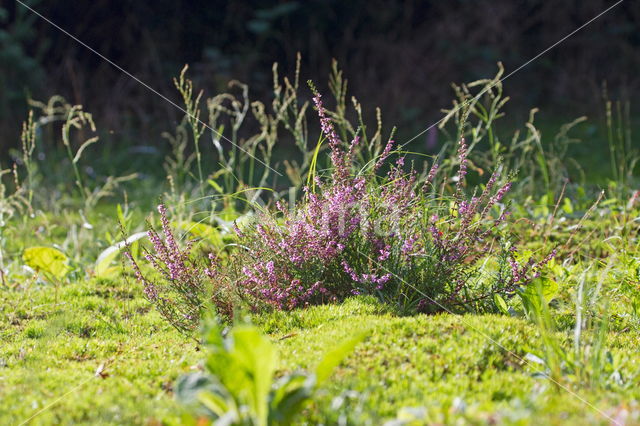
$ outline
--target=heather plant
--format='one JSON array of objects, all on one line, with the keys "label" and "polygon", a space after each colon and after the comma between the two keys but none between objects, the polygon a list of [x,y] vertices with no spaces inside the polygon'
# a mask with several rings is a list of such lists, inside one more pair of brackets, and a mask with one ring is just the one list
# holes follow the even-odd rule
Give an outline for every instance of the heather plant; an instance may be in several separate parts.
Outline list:
[{"label": "heather plant", "polygon": [[[349,126],[335,127],[341,113],[330,113],[324,107],[321,96],[312,86],[322,134],[309,165],[308,182],[301,201],[287,206],[282,200],[276,201],[275,210],[261,209],[252,222],[233,225],[236,242],[210,254],[210,264],[203,265],[189,243],[185,249],[179,249],[164,205],[159,207],[164,241],[152,227],[148,232],[152,247],[145,257],[157,274],[146,277],[134,262],[137,279],[143,284],[147,296],[165,317],[180,330],[187,332],[195,328],[204,309],[211,303],[229,318],[238,298],[256,311],[266,308],[288,310],[309,305],[339,301],[353,295],[371,294],[403,313],[451,311],[459,312],[492,310],[496,299],[504,301],[541,274],[543,268],[556,253],[552,250],[536,259],[532,252],[520,252],[510,233],[509,212],[504,200],[512,185],[513,176],[506,175],[504,165],[498,165],[484,186],[476,190],[470,198],[467,194],[466,177],[469,165],[469,148],[464,138],[459,141],[456,157],[457,173],[452,177],[444,176],[435,159],[425,173],[419,173],[394,146],[393,138],[381,150],[362,149],[363,138],[357,130],[347,145],[339,134],[349,134]],[[330,173],[323,174],[317,170],[319,148],[325,140],[329,148]],[[236,124],[242,122],[243,104],[224,96],[234,106]],[[209,102],[217,112],[226,111],[215,98]],[[339,100],[345,89],[339,84],[335,89]],[[231,155],[225,168],[231,167],[237,157]],[[370,160],[362,152],[379,153]]]},{"label": "heather plant", "polygon": [[375,162],[357,170],[354,164],[354,153],[360,141],[357,135],[346,148],[323,106],[321,97],[316,91],[314,101],[319,114],[322,130],[329,144],[332,172],[324,179],[318,176],[313,189],[306,188],[303,200],[289,211],[281,202],[277,204],[278,214],[263,214],[254,226],[238,231],[239,243],[245,250],[238,253],[242,260],[233,280],[249,297],[249,303],[270,305],[279,309],[291,309],[309,304],[340,300],[352,294],[373,294],[405,313],[450,310],[486,309],[495,293],[511,297],[517,289],[541,274],[542,267],[555,255],[553,251],[539,261],[519,254],[508,238],[508,212],[501,203],[511,185],[510,180],[499,184],[502,173],[498,167],[479,195],[467,198],[464,189],[468,149],[464,139],[459,142],[457,183],[453,194],[445,196],[435,191],[438,165],[435,161],[425,179],[419,180],[416,170],[404,171],[405,157],[398,158],[381,177],[377,173],[392,153],[394,143],[391,139]]},{"label": "heather plant", "polygon": [[[329,145],[332,170],[329,176],[315,175],[313,187],[306,187],[303,200],[289,209],[281,200],[276,203],[276,212],[262,211],[253,224],[235,228],[238,242],[230,256],[233,260],[222,263],[212,254],[213,264],[205,268],[195,264],[188,247],[183,252],[177,247],[164,206],[159,206],[165,242],[152,228],[148,233],[154,249],[145,256],[167,284],[165,288],[178,297],[160,296],[157,283],[144,277],[136,265],[137,278],[144,286],[147,296],[177,328],[184,331],[193,329],[210,297],[207,292],[224,288],[240,297],[254,309],[273,308],[288,310],[308,305],[342,300],[350,295],[373,294],[403,313],[424,312],[482,310],[490,309],[496,296],[511,298],[518,289],[539,276],[544,265],[556,254],[554,250],[537,262],[531,254],[520,254],[508,235],[508,214],[503,199],[511,187],[511,177],[502,178],[502,167],[496,169],[480,192],[470,198],[466,196],[464,186],[468,163],[468,147],[462,138],[457,153],[458,169],[455,188],[448,196],[438,189],[438,163],[434,161],[423,180],[412,167],[405,171],[405,157],[401,156],[383,173],[379,172],[393,153],[394,143],[391,139],[377,158],[363,167],[356,167],[355,154],[361,139],[357,136],[345,147],[316,90],[313,100],[319,115],[322,132]],[[232,309],[226,304],[225,311]]]},{"label": "heather plant", "polygon": [[148,275],[143,272],[132,253],[131,246],[127,243],[124,253],[131,264],[137,281],[142,284],[146,298],[155,305],[161,315],[179,331],[188,334],[199,326],[202,313],[213,304],[220,315],[227,319],[231,317],[233,309],[230,293],[221,285],[223,278],[218,275],[219,260],[214,253],[209,253],[205,262],[197,255],[193,241],[189,240],[182,246],[171,227],[165,206],[161,204],[158,208],[161,224],[161,232],[156,231],[150,223],[147,235],[151,245],[151,250],[145,250],[144,258],[152,267],[152,275]]}]

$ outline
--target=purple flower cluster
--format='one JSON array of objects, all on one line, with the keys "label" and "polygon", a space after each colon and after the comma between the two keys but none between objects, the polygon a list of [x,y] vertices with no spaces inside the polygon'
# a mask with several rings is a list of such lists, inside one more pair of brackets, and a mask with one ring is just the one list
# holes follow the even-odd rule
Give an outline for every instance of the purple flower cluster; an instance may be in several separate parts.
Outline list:
[{"label": "purple flower cluster", "polygon": [[390,139],[387,143],[383,151],[377,160],[374,167],[374,171],[377,171],[384,163],[389,156],[392,150],[394,145],[394,141]]},{"label": "purple flower cluster", "polygon": [[[382,275],[370,274],[362,273],[364,274],[357,274],[354,270],[346,261],[342,261],[341,263],[345,272],[347,273],[353,282],[365,285],[374,285],[376,290],[383,290],[386,283],[392,278],[392,274],[388,273]],[[357,294],[361,294],[361,292],[358,288],[351,291],[353,292],[357,292]]]},{"label": "purple flower cluster", "polygon": [[510,252],[508,261],[511,269],[511,274],[510,287],[514,288],[520,283],[527,283],[540,276],[544,267],[557,255],[557,250],[553,249],[546,257],[539,261],[536,261],[532,256],[523,264],[519,264],[515,257],[515,248],[512,248]]},{"label": "purple flower cluster", "polygon": [[464,138],[461,138],[459,142],[458,154],[459,164],[459,168],[457,177],[456,188],[456,192],[459,197],[461,195],[467,172],[467,163],[468,149]]},{"label": "purple flower cluster", "polygon": [[294,213],[290,214],[284,209],[284,224],[280,225],[273,217],[263,217],[261,223],[257,224],[251,238],[243,239],[243,243],[251,248],[251,259],[276,259],[272,260],[252,262],[241,269],[244,277],[239,284],[253,295],[277,307],[291,309],[305,304],[311,301],[327,301],[331,299],[333,292],[323,284],[324,280],[319,278],[310,283],[301,284],[299,271],[311,268],[310,263],[317,265],[327,265],[336,261],[350,243],[353,234],[358,230],[362,220],[360,200],[365,196],[363,179],[352,179],[351,181],[331,186],[320,185],[318,195],[307,191],[304,204]]},{"label": "purple flower cluster", "polygon": [[322,102],[320,93],[316,92],[313,100],[319,115],[321,128],[323,133],[329,142],[331,153],[331,160],[334,167],[334,178],[338,181],[346,181],[349,177],[350,158],[352,157],[353,151],[360,140],[356,137],[352,142],[349,150],[346,154],[342,149],[342,142],[338,135],[332,122],[328,116]]}]

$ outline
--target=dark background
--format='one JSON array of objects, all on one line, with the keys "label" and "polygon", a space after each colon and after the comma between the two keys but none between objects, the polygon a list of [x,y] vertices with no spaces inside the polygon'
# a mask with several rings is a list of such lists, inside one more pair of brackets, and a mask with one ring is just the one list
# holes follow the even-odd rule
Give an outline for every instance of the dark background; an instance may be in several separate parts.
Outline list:
[{"label": "dark background", "polygon": [[[350,93],[356,96],[369,111],[380,105],[387,123],[398,125],[405,134],[415,133],[439,118],[441,108],[449,106],[453,93],[449,84],[494,76],[498,60],[504,63],[507,74],[614,3],[610,0],[502,0],[398,1],[361,0],[255,1],[102,0],[82,1],[28,1],[36,10],[168,97],[179,100],[171,80],[187,62],[191,67],[190,75],[208,96],[224,90],[232,78],[250,84],[252,98],[268,100],[271,83],[271,63],[278,61],[282,73],[292,73],[297,51],[302,53],[302,79],[312,78],[324,92],[332,58],[338,59],[349,81]],[[57,93],[93,112],[99,129],[112,131],[122,140],[143,140],[145,144],[164,143],[158,133],[172,127],[180,112],[14,1],[2,0],[0,10],[0,148],[15,147],[28,96],[41,100]],[[628,0],[507,80],[504,89],[513,98],[508,109],[513,118],[524,117],[529,108],[539,106],[550,120],[602,112],[602,85],[606,80],[611,98],[635,99],[640,87],[640,1]]]}]

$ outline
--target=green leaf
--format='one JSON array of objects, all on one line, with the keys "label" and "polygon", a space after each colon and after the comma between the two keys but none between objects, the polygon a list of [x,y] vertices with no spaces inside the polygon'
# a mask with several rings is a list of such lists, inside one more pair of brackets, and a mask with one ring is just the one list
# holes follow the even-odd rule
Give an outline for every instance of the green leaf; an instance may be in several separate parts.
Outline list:
[{"label": "green leaf", "polygon": [[197,396],[198,400],[208,409],[212,412],[219,417],[225,416],[225,414],[229,413],[229,405],[223,397],[212,392],[206,391],[201,391]]},{"label": "green leaf", "polygon": [[[235,326],[232,332],[233,349],[231,353],[239,367],[252,379],[248,391],[250,395],[249,405],[256,414],[260,424],[266,424],[268,416],[268,399],[277,363],[277,353],[275,348],[268,338],[263,335],[257,327],[250,325]],[[230,386],[229,382],[224,385]]]},{"label": "green leaf", "polygon": [[271,394],[270,403],[269,424],[278,425],[288,425],[292,424],[295,417],[300,414],[305,405],[312,399],[315,388],[315,381],[313,376],[310,377],[305,374],[296,373],[292,373],[281,378],[276,384]]},{"label": "green leaf", "polygon": [[96,260],[94,267],[94,275],[97,277],[108,277],[118,270],[118,268],[110,266],[120,252],[122,248],[131,243],[147,236],[147,232],[139,232],[130,236],[126,239],[110,246],[102,252],[100,254]]},{"label": "green leaf", "polygon": [[35,270],[46,274],[56,279],[60,280],[64,278],[70,270],[70,268],[67,263],[68,259],[64,253],[57,249],[49,247],[32,247],[25,249],[23,255],[23,259],[26,264]]},{"label": "green leaf", "polygon": [[183,222],[179,223],[172,223],[173,226],[191,234],[192,235],[198,238],[204,239],[216,247],[220,248],[224,247],[224,243],[221,235],[219,230],[211,226],[204,223],[194,222]]},{"label": "green leaf", "polygon": [[331,375],[334,369],[348,356],[352,353],[356,345],[364,339],[368,333],[365,332],[343,342],[336,348],[327,353],[316,368],[316,372],[317,383],[320,384],[324,383]]},{"label": "green leaf", "polygon": [[551,301],[558,294],[559,288],[558,283],[550,278],[545,277],[541,277],[536,279],[538,282],[542,290],[542,294],[544,298],[547,303]]},{"label": "green leaf", "polygon": [[551,301],[558,293],[559,287],[556,281],[545,277],[541,277],[533,280],[522,290],[521,295],[525,300],[533,302],[541,296],[542,296],[545,302]]},{"label": "green leaf", "polygon": [[214,180],[210,179],[206,182],[208,182],[210,186],[211,186],[220,194],[224,194],[225,192],[223,188],[217,183]]},{"label": "green leaf", "polygon": [[214,388],[214,382],[209,376],[199,372],[182,375],[175,383],[173,391],[177,399],[183,404],[190,405],[198,402],[198,394],[204,391],[212,391]]},{"label": "green leaf", "polygon": [[574,211],[572,203],[570,199],[568,198],[564,198],[563,205],[562,209],[563,209],[564,212],[568,214],[572,214]]},{"label": "green leaf", "polygon": [[509,315],[509,309],[507,304],[503,297],[500,294],[496,293],[493,295],[494,302],[498,308],[501,312],[507,315]]}]

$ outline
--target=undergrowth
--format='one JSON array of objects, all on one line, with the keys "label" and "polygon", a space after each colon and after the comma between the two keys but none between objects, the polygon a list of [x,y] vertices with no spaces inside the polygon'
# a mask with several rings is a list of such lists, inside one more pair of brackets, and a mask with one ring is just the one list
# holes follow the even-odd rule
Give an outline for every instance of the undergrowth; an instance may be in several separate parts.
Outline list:
[{"label": "undergrowth", "polygon": [[[173,132],[165,134],[169,146],[154,165],[164,174],[162,183],[140,170],[133,174],[109,172],[115,165],[101,163],[102,135],[91,113],[56,96],[46,103],[35,101],[23,127],[22,144],[0,170],[0,273],[3,350],[0,356],[1,418],[13,422],[33,416],[49,423],[142,423],[160,416],[165,421],[206,423],[228,417],[230,423],[273,424],[294,418],[329,424],[396,424],[478,422],[522,424],[534,417],[541,421],[638,422],[638,367],[634,349],[640,325],[639,195],[636,170],[638,157],[630,134],[630,108],[610,100],[606,108],[611,178],[603,189],[591,184],[569,147],[580,143],[572,134],[586,119],[575,119],[549,138],[536,127],[534,109],[522,129],[507,139],[497,125],[507,102],[500,83],[501,67],[497,77],[454,87],[456,99],[440,126],[443,136],[437,152],[412,152],[383,125],[380,109],[370,127],[356,98],[347,103],[347,82],[335,62],[330,75],[330,102],[300,87],[300,59],[294,76],[281,78],[275,65],[271,105],[251,100],[248,86],[234,81],[228,93],[206,98],[187,77],[187,67],[175,82],[189,113]],[[331,353],[337,342],[368,330],[366,339],[330,363],[336,378],[312,370],[320,353]],[[84,383],[96,396],[96,408],[79,394],[63,401],[55,398],[64,382]],[[175,378],[196,368],[205,370],[178,382],[194,384],[182,409],[171,401]],[[201,342],[197,337],[202,318],[215,314],[221,322]],[[281,361],[265,364],[250,343],[281,354]],[[588,415],[575,394],[603,408]],[[249,394],[236,387],[236,379],[250,387],[260,383],[260,392]],[[290,411],[280,404],[292,395],[300,396]],[[229,361],[225,370],[213,362],[197,364],[203,358]],[[256,361],[243,374],[239,366],[248,358]],[[150,205],[159,205],[158,215],[146,216]],[[120,160],[141,160],[127,151]],[[313,106],[321,122],[311,119]]]}]

